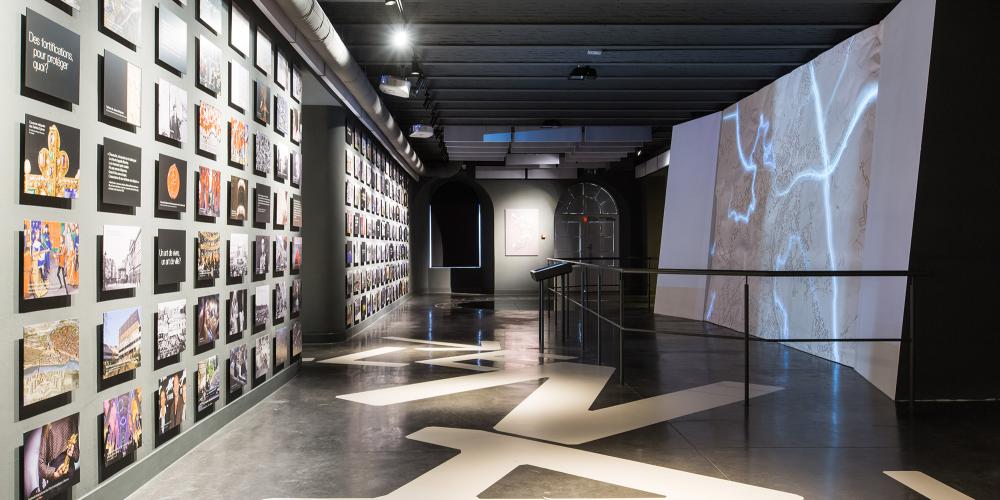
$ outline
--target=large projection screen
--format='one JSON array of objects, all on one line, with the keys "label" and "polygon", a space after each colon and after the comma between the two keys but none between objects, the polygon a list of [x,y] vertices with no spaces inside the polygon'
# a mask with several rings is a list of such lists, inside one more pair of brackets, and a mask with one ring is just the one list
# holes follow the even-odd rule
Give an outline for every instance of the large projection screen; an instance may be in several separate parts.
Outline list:
[{"label": "large projection screen", "polygon": [[[854,36],[723,112],[719,142],[712,241],[709,251],[712,269],[836,270],[862,269],[880,68],[880,31],[877,25]],[[769,338],[840,338],[857,337],[861,280],[854,278],[763,278],[750,280],[750,333]],[[743,278],[711,277],[706,294],[705,319],[737,330],[743,330]],[[797,344],[800,348],[839,363],[854,346],[846,343]]]}]

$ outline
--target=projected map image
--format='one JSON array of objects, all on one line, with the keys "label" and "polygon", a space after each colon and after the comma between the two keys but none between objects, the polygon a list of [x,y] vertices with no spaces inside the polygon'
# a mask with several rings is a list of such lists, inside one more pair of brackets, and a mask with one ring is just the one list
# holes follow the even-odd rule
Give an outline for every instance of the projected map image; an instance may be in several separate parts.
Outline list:
[{"label": "projected map image", "polygon": [[[866,219],[878,85],[880,39],[877,26],[860,33],[723,112],[718,153],[711,266],[717,269],[813,270],[848,270],[861,268]],[[763,278],[750,280],[750,334],[772,338],[813,338],[850,337],[856,328],[860,281],[854,278]],[[705,319],[734,329],[743,330],[743,278],[713,277],[708,284]],[[839,362],[849,347],[826,343],[795,346]]]}]

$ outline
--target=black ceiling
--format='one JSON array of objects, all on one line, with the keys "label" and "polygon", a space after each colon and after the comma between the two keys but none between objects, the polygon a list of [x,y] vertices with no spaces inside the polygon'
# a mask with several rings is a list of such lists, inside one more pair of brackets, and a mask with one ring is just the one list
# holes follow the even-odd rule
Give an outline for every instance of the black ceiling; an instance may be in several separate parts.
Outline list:
[{"label": "black ceiling", "polygon": [[[670,126],[721,109],[760,88],[851,35],[880,21],[898,0],[778,0],[734,2],[710,0],[660,1],[638,0],[402,0],[403,13],[379,0],[320,1],[353,55],[376,87],[380,74],[408,72],[414,52],[390,48],[390,31],[405,19],[414,40],[413,47],[425,78],[426,92],[409,99],[382,95],[394,116],[406,127],[416,122],[444,125],[539,125],[545,120],[557,120],[566,125],[653,125],[656,150],[669,147]],[[424,162],[444,159],[446,154],[438,140],[410,139]],[[577,64],[591,65],[600,73],[595,81],[569,81],[566,77]],[[601,55],[588,55],[587,50],[601,50]]]}]

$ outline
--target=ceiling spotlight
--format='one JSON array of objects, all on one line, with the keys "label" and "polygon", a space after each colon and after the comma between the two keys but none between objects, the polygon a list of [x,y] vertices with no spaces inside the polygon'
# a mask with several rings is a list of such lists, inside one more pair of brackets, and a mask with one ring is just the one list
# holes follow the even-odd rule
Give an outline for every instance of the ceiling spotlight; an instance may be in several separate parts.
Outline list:
[{"label": "ceiling spotlight", "polygon": [[415,56],[411,63],[411,67],[409,75],[411,77],[419,78],[423,77],[422,69],[417,60]]},{"label": "ceiling spotlight", "polygon": [[385,0],[384,3],[387,6],[395,6],[397,3],[397,1],[395,0]]},{"label": "ceiling spotlight", "polygon": [[571,72],[568,77],[569,80],[597,80],[597,71],[593,68],[589,66],[577,65]]},{"label": "ceiling spotlight", "polygon": [[407,30],[403,27],[397,27],[392,32],[390,40],[393,47],[397,49],[403,49],[409,47],[410,43],[410,36]]}]

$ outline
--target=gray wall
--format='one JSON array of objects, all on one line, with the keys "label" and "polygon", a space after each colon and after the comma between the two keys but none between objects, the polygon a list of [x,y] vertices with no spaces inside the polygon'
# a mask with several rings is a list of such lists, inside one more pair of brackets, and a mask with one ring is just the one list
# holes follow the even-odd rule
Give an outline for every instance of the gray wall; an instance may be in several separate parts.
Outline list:
[{"label": "gray wall", "polygon": [[[226,59],[233,58],[250,68],[251,78],[266,79],[276,92],[273,78],[263,77],[228,46],[228,2],[222,32],[217,37],[195,19],[196,0],[181,6],[172,1],[143,0],[141,39],[136,52],[98,32],[98,1],[82,0],[83,9],[70,15],[44,0],[10,0],[2,3],[0,49],[8,61],[0,86],[6,113],[0,125],[0,149],[9,168],[0,196],[5,242],[0,248],[0,312],[4,338],[0,351],[3,382],[0,386],[0,485],[0,500],[18,498],[19,451],[23,433],[73,413],[80,413],[81,482],[72,489],[74,498],[90,492],[97,498],[114,498],[122,496],[295,374],[296,366],[227,405],[224,385],[214,414],[195,423],[193,405],[189,405],[181,435],[154,450],[154,397],[158,378],[182,369],[188,371],[189,401],[194,402],[196,362],[217,354],[223,367],[231,346],[220,340],[211,351],[194,355],[195,334],[194,307],[199,296],[220,293],[223,321],[228,311],[224,303],[231,289],[251,289],[258,284],[292,283],[290,275],[252,283],[248,276],[242,285],[226,285],[224,262],[221,268],[222,275],[212,287],[194,288],[193,242],[197,229],[219,231],[225,241],[233,233],[276,234],[270,223],[265,230],[228,225],[224,216],[213,223],[196,221],[194,172],[200,164],[221,170],[225,182],[233,173],[276,188],[280,183],[227,166],[224,154],[218,162],[194,154],[195,106],[201,98],[211,102],[228,118],[239,112],[228,106],[228,76],[224,76],[223,90],[217,99],[195,88],[195,36],[203,33],[216,41]],[[72,403],[24,420],[18,420],[17,403],[19,382],[18,345],[23,325],[77,317],[81,327],[80,387],[72,393]],[[80,292],[71,298],[71,306],[18,314],[18,234],[26,217],[80,223]],[[20,204],[16,164],[20,163],[20,129],[25,112],[81,129],[81,169],[81,193],[68,210]],[[81,102],[69,111],[20,95],[21,22],[26,6],[81,35]],[[137,464],[99,485],[97,465],[100,454],[97,421],[104,400],[138,387],[143,388],[143,443],[137,454]],[[95,333],[104,311],[140,305],[143,331],[142,362],[134,380],[97,392],[98,352]],[[134,298],[98,302],[97,238],[105,224],[141,226],[143,276]],[[134,133],[98,122],[98,57],[106,49],[142,67],[142,125]],[[107,137],[142,147],[142,205],[131,215],[98,211],[98,147]],[[160,76],[187,90],[191,139],[180,149],[155,140],[154,84]],[[178,363],[153,371],[156,303],[184,298],[188,303],[188,346]],[[160,152],[188,160],[188,210],[178,219],[154,218],[154,162]],[[154,237],[158,228],[181,229],[187,231],[187,280],[177,292],[154,294],[153,279]],[[187,21],[188,61],[183,79],[154,64],[154,17],[157,4],[181,15]],[[241,342],[250,346],[257,336],[272,334],[272,325],[262,334],[245,333]],[[266,128],[273,141],[283,140],[291,150],[297,147]],[[264,131],[264,126],[252,123],[251,132]],[[223,210],[228,207],[228,193],[222,195]],[[255,10],[244,2],[247,12],[256,19]],[[285,55],[291,59],[293,52],[283,46]],[[317,304],[306,298],[306,309]],[[285,182],[284,189],[298,193]],[[250,124],[253,116],[243,115]],[[277,36],[271,38],[279,48]]]}]

